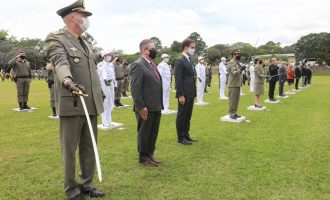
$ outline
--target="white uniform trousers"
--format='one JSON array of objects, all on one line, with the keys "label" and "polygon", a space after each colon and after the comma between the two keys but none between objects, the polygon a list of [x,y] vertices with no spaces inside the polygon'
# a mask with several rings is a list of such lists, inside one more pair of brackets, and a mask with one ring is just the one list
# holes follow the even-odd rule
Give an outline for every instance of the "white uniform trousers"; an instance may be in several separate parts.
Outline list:
[{"label": "white uniform trousers", "polygon": [[170,82],[171,84],[170,80],[163,79],[163,101],[164,111],[167,112],[169,111],[169,105],[170,93],[171,89],[170,88]]},{"label": "white uniform trousers", "polygon": [[111,125],[112,119],[112,112],[114,105],[114,87],[113,85],[111,86],[103,86],[102,88],[103,94],[104,92],[105,98],[103,104],[104,108],[104,112],[101,114],[102,120],[102,124],[105,125]]},{"label": "white uniform trousers", "polygon": [[254,92],[254,87],[255,79],[256,78],[252,77],[250,79],[250,92]]},{"label": "white uniform trousers", "polygon": [[224,75],[220,75],[220,98],[224,98],[225,96],[226,81],[226,75],[222,76]]},{"label": "white uniform trousers", "polygon": [[205,84],[205,80],[202,80],[202,82],[198,81],[197,94],[197,103],[202,103],[203,101],[204,94]]}]

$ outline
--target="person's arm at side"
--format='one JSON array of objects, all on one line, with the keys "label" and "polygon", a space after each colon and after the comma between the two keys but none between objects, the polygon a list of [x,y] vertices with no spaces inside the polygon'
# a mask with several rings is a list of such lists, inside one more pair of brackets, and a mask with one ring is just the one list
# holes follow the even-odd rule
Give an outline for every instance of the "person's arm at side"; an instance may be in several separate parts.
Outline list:
[{"label": "person's arm at side", "polygon": [[131,92],[135,108],[138,112],[140,116],[144,121],[147,120],[148,111],[143,100],[142,96],[143,76],[143,72],[136,61],[132,64],[131,73],[130,71],[131,81]]},{"label": "person's arm at side", "polygon": [[182,78],[183,72],[183,66],[184,68],[183,61],[181,59],[177,59],[174,66],[175,72],[175,80],[177,97],[178,97],[180,105],[185,103],[185,100],[183,88],[183,82]]}]

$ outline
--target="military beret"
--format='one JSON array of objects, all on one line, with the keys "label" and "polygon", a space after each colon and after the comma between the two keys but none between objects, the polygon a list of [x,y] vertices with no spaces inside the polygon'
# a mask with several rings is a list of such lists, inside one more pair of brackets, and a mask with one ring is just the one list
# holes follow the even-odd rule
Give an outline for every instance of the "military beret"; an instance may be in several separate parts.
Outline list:
[{"label": "military beret", "polygon": [[70,5],[63,8],[62,8],[56,12],[57,14],[63,18],[69,14],[73,12],[80,12],[84,13],[88,16],[90,16],[93,14],[90,12],[85,10],[84,0],[79,0]]}]

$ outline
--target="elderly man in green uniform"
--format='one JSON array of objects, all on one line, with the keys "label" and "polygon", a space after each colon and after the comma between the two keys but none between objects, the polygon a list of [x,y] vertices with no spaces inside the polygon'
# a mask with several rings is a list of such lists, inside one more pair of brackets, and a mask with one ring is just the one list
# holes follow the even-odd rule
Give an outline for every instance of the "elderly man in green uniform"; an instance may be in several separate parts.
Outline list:
[{"label": "elderly man in green uniform", "polygon": [[[59,32],[49,34],[46,39],[44,49],[45,55],[54,67],[55,84],[60,84],[55,87],[57,90],[57,99],[58,114],[60,118],[60,137],[64,167],[64,182],[65,192],[69,200],[70,199],[78,200],[85,199],[86,195],[90,197],[101,197],[106,194],[94,188],[92,182],[95,170],[95,158],[90,134],[82,103],[77,95],[77,92],[82,92],[89,95],[85,99],[86,104],[90,117],[95,136],[97,139],[97,115],[103,112],[103,105],[100,81],[97,73],[91,44],[81,37],[81,34],[86,31],[89,26],[88,17],[93,14],[85,10],[84,4],[83,0],[79,0],[74,3],[57,11],[57,14],[61,16],[65,24],[65,28]],[[79,176],[80,180],[76,182],[75,175],[75,158],[77,146],[79,150]]]},{"label": "elderly man in green uniform", "polygon": [[15,74],[16,74],[15,79],[17,90],[17,95],[19,107],[19,110],[30,109],[31,109],[27,104],[30,86],[32,76],[31,72],[31,68],[29,63],[25,58],[25,52],[21,51],[18,55],[9,61],[9,66],[13,69]]},{"label": "elderly man in green uniform", "polygon": [[235,119],[242,117],[237,114],[237,111],[240,98],[240,89],[242,81],[242,71],[245,70],[245,66],[241,66],[239,62],[241,55],[239,50],[236,50],[232,52],[232,59],[228,64],[228,69],[227,71],[229,75],[228,79],[229,99],[229,117],[232,119],[237,120]]}]

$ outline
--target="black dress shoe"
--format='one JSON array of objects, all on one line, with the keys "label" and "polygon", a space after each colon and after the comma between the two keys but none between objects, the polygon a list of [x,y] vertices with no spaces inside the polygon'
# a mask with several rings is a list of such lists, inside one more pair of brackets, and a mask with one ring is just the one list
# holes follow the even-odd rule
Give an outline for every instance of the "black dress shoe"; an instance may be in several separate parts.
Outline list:
[{"label": "black dress shoe", "polygon": [[198,140],[197,139],[189,138],[191,137],[187,138],[188,141],[193,142],[198,142]]},{"label": "black dress shoe", "polygon": [[85,200],[87,199],[83,196],[85,195],[79,194],[74,197],[72,198],[69,198],[69,200]]},{"label": "black dress shoe", "polygon": [[161,165],[162,161],[152,158],[152,161],[159,165],[160,163]]},{"label": "black dress shoe", "polygon": [[152,167],[158,167],[158,165],[155,161],[151,160],[147,160],[145,161],[141,161],[139,162],[145,166]]},{"label": "black dress shoe", "polygon": [[87,195],[91,198],[95,197],[96,198],[105,196],[105,193],[100,191],[95,188],[87,188],[89,189],[85,189],[83,193]]},{"label": "black dress shoe", "polygon": [[177,142],[183,145],[190,145],[193,143],[191,142],[186,139],[181,139],[183,140],[180,140]]},{"label": "black dress shoe", "polygon": [[234,115],[235,116],[231,116],[228,118],[235,120],[238,118]]}]

